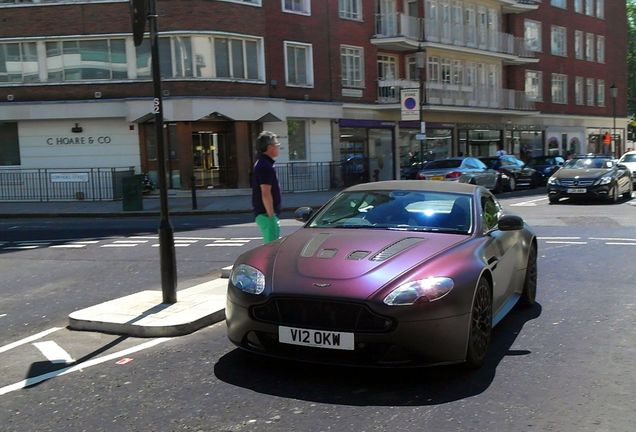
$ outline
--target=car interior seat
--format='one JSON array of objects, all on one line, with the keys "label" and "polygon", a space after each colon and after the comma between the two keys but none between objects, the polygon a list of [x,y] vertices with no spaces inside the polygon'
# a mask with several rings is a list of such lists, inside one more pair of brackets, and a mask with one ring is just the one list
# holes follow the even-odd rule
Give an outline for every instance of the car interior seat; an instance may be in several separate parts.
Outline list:
[{"label": "car interior seat", "polygon": [[443,221],[444,228],[455,228],[467,231],[470,227],[471,223],[470,210],[470,198],[466,196],[463,196],[456,199],[447,218]]},{"label": "car interior seat", "polygon": [[406,209],[404,203],[398,200],[392,200],[392,201],[380,204],[372,208],[367,214],[365,218],[370,222],[374,224],[401,225],[405,225],[409,223],[410,214]]}]

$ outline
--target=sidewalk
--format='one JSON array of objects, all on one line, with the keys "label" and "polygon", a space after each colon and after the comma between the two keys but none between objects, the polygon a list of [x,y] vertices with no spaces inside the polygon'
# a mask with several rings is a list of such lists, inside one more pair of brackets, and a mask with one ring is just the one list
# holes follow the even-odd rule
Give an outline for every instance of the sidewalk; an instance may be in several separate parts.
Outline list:
[{"label": "sidewalk", "polygon": [[[158,216],[160,211],[160,201],[158,193],[143,196],[143,211],[123,211],[122,201],[105,201],[35,202],[22,202],[18,201],[0,202],[0,218],[59,217],[119,217]],[[207,190],[197,191],[197,209],[193,211],[191,191],[173,190],[168,191],[168,206],[170,215],[207,215],[237,213],[248,213],[252,211],[251,202],[251,189],[239,189],[235,190]],[[317,209],[334,196],[339,191],[323,191],[288,193],[283,193],[282,199],[283,211],[292,213],[297,207],[308,206]]]},{"label": "sidewalk", "polygon": [[[160,288],[140,292],[74,312],[69,315],[69,329],[92,331],[138,337],[173,337],[187,334],[225,319],[225,299],[230,268],[223,268],[222,278],[177,291],[177,303],[164,305]],[[105,217],[159,216],[160,202],[158,194],[143,197],[143,211],[123,212],[122,201],[87,202],[83,201],[65,202],[0,202],[0,218]],[[168,194],[170,215],[222,215],[251,212],[251,190],[217,191],[197,191],[198,210],[192,210],[191,192],[170,190]],[[284,193],[282,197],[283,211],[289,212],[303,206],[319,208],[335,195],[338,191],[320,191],[316,192]]]}]

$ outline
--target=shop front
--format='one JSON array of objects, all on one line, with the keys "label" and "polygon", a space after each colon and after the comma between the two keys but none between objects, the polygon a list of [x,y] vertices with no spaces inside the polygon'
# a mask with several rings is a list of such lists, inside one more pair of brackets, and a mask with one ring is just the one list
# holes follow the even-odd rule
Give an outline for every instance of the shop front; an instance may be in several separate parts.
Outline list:
[{"label": "shop front", "polygon": [[614,129],[611,127],[601,127],[599,128],[586,128],[587,142],[587,149],[586,153],[591,153],[607,155],[617,158],[621,156],[624,152],[624,147],[623,140],[625,130],[621,128]]},{"label": "shop front", "polygon": [[399,121],[398,147],[400,166],[400,178],[405,179],[414,179],[417,173],[424,163],[428,161],[450,157],[453,153],[453,135],[456,124],[426,122],[426,130],[425,139],[418,139],[420,135],[420,123],[416,121]]}]

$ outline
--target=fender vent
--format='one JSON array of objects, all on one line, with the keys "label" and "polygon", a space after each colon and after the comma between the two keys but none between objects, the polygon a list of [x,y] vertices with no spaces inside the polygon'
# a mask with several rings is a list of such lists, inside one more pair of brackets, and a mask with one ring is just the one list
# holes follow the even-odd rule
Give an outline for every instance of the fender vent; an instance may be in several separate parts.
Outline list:
[{"label": "fender vent", "polygon": [[314,256],[322,244],[330,235],[329,233],[320,233],[315,236],[305,245],[300,254],[303,257],[310,257]]},{"label": "fender vent", "polygon": [[390,245],[376,254],[369,259],[372,261],[384,261],[422,241],[422,239],[418,238],[405,238],[394,243]]},{"label": "fender vent", "polygon": [[346,258],[348,260],[359,260],[363,259],[369,255],[370,253],[369,251],[365,251],[359,250],[361,251],[355,251],[350,253]]}]

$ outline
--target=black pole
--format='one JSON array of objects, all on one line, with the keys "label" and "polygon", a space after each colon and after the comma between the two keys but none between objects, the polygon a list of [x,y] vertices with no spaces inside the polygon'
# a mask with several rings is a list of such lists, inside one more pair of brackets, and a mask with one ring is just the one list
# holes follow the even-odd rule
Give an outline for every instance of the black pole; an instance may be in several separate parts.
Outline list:
[{"label": "black pole", "polygon": [[192,209],[195,210],[198,208],[197,199],[196,189],[195,184],[196,179],[195,175],[190,177],[191,183],[191,189],[192,205]]},{"label": "black pole", "polygon": [[155,117],[155,130],[157,145],[157,152],[159,187],[160,203],[160,222],[158,230],[160,246],[161,286],[162,284],[163,303],[176,303],[176,288],[177,282],[176,261],[173,230],[169,218],[166,175],[166,159],[164,142],[162,97],[159,55],[156,0],[149,0],[149,24],[152,60],[153,87],[154,91],[153,110]]},{"label": "black pole", "polygon": [[620,153],[618,148],[617,147],[618,144],[616,138],[616,98],[613,94],[612,100],[613,104],[613,123],[612,140],[614,143],[614,157],[620,156]]}]

